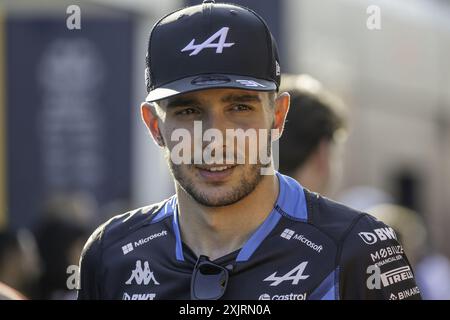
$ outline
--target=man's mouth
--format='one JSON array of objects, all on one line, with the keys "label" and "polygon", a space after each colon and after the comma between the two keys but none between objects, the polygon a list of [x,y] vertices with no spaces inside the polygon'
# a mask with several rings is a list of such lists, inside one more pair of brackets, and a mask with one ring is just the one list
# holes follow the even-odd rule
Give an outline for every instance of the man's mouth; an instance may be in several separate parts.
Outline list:
[{"label": "man's mouth", "polygon": [[195,168],[199,170],[200,175],[204,178],[208,180],[216,181],[220,181],[225,179],[231,175],[237,165],[196,165]]},{"label": "man's mouth", "polygon": [[214,166],[195,166],[199,169],[208,171],[212,172],[223,171],[231,168],[235,166],[236,165],[222,165],[218,166],[216,165]]}]

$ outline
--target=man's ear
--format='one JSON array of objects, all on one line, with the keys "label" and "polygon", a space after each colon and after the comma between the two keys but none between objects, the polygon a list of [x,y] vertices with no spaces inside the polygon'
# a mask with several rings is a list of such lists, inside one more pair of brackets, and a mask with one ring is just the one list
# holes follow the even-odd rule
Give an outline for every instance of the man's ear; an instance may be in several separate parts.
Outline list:
[{"label": "man's ear", "polygon": [[159,118],[154,107],[149,103],[144,101],[141,105],[141,115],[142,119],[147,127],[154,141],[158,146],[163,147],[165,146],[164,140],[161,134],[161,132],[159,126]]},{"label": "man's ear", "polygon": [[278,129],[279,131],[278,135],[275,140],[280,138],[283,132],[284,128],[285,121],[289,110],[290,102],[290,97],[289,93],[285,92],[279,94],[275,100],[274,120],[273,129]]}]

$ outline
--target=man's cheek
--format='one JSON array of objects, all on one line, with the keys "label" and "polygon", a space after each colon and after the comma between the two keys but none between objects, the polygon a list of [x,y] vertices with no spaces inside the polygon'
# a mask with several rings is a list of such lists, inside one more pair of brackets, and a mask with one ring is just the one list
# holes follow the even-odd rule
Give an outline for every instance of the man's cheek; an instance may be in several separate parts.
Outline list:
[{"label": "man's cheek", "polygon": [[176,132],[168,139],[165,150],[166,154],[166,157],[170,157],[171,162],[177,165],[186,164],[191,164],[194,155],[194,151],[193,142],[191,138],[190,133],[186,132],[178,132],[178,135]]}]

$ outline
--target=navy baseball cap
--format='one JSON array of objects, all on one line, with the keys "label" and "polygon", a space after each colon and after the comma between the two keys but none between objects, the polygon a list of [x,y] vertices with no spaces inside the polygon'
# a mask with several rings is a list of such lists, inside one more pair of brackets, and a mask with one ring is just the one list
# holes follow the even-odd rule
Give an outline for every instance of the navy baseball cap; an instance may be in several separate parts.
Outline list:
[{"label": "navy baseball cap", "polygon": [[145,100],[149,102],[167,98],[182,93],[213,88],[236,88],[261,91],[273,91],[278,90],[280,82],[280,68],[276,43],[266,24],[262,18],[250,9],[232,4],[216,3],[211,0],[205,0],[202,4],[178,10],[160,19],[154,26],[150,34],[146,63],[146,83],[148,95]]}]

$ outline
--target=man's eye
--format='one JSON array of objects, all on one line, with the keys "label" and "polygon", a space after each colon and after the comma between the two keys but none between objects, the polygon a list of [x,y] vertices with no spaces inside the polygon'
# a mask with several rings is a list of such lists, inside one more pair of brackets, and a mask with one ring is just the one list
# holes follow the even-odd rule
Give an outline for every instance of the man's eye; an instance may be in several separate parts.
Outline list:
[{"label": "man's eye", "polygon": [[196,114],[199,112],[196,109],[192,108],[186,108],[176,112],[175,114],[178,115],[187,115]]},{"label": "man's eye", "polygon": [[236,106],[235,104],[232,108],[233,111],[238,111],[238,112],[251,110],[252,108],[250,106],[243,104],[237,104]]}]

